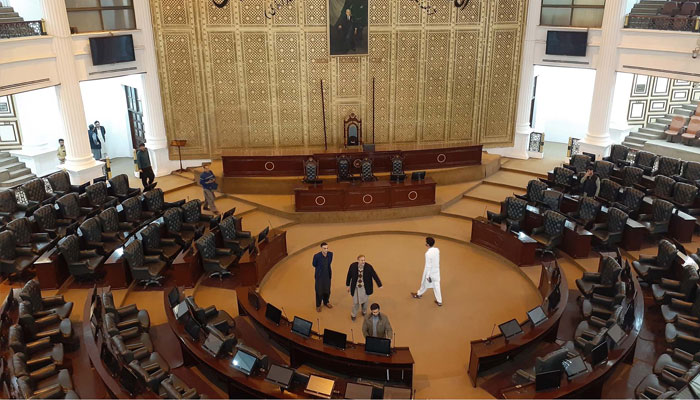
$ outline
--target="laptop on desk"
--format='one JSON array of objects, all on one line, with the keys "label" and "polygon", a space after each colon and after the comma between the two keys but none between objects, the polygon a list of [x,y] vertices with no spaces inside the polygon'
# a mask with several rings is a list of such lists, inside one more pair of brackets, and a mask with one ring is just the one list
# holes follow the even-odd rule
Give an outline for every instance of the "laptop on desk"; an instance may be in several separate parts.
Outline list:
[{"label": "laptop on desk", "polygon": [[335,383],[335,381],[311,374],[308,383],[304,392],[311,395],[319,397],[324,398],[330,399],[332,394]]}]

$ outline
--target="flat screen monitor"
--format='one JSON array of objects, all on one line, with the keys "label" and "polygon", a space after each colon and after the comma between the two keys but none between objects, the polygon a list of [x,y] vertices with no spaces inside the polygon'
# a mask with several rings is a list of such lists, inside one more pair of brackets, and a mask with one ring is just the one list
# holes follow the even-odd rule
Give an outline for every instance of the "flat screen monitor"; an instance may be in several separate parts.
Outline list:
[{"label": "flat screen monitor", "polygon": [[260,243],[267,239],[267,238],[269,231],[269,227],[265,227],[258,235],[257,238],[257,242]]},{"label": "flat screen monitor", "polygon": [[281,319],[282,314],[281,310],[269,303],[267,303],[266,308],[265,315],[267,319],[279,326]]},{"label": "flat screen monitor", "polygon": [[559,287],[556,287],[552,293],[548,296],[548,310],[552,310],[557,307],[558,304],[561,298],[561,293]]},{"label": "flat screen monitor", "polygon": [[202,345],[202,348],[214,357],[218,357],[222,352],[222,347],[223,343],[222,339],[218,337],[218,335],[210,333],[207,337],[205,341]]},{"label": "flat screen monitor", "polygon": [[324,329],[323,336],[323,344],[334,347],[340,349],[345,350],[347,343],[347,335],[343,333],[327,329]]},{"label": "flat screen monitor", "polygon": [[173,307],[173,313],[175,317],[179,322],[183,323],[187,322],[183,319],[188,315],[189,315],[189,308],[186,301],[184,299],[183,301]]},{"label": "flat screen monitor", "polygon": [[323,378],[314,374],[310,375],[308,383],[304,392],[309,394],[323,398],[330,398],[332,393],[335,382],[334,380]]},{"label": "flat screen monitor", "polygon": [[344,398],[347,399],[371,399],[372,397],[373,387],[369,385],[360,384],[349,382],[351,383],[347,383]]},{"label": "flat screen monitor", "polygon": [[581,356],[576,356],[576,357],[569,359],[563,361],[562,364],[566,373],[568,378],[572,378],[582,373],[587,371],[587,368]]},{"label": "flat screen monitor", "polygon": [[522,332],[522,330],[516,318],[511,320],[499,325],[499,329],[505,338],[507,340]]},{"label": "flat screen monitor", "polygon": [[180,293],[178,287],[173,287],[171,291],[168,294],[168,299],[171,307],[173,307],[180,302]]},{"label": "flat screen monitor", "polygon": [[368,353],[386,356],[389,356],[391,353],[391,340],[386,338],[382,338],[370,336],[366,336],[365,351]]},{"label": "flat screen monitor", "polygon": [[269,369],[268,373],[265,379],[270,382],[275,384],[285,389],[288,389],[292,380],[294,370],[289,368],[284,367],[274,364],[272,364]]},{"label": "flat screen monitor", "polygon": [[291,331],[297,334],[308,338],[311,334],[312,322],[299,317],[295,316],[293,320]]},{"label": "flat screen monitor", "polygon": [[607,341],[604,341],[592,349],[591,354],[591,361],[592,365],[597,365],[606,361],[608,357],[608,345]]},{"label": "flat screen monitor", "polygon": [[257,359],[256,357],[240,349],[239,349],[231,362],[232,366],[236,369],[249,376],[254,370]]},{"label": "flat screen monitor", "polygon": [[535,391],[538,392],[556,389],[560,387],[561,379],[561,373],[560,369],[555,371],[550,371],[537,373],[535,379]]},{"label": "flat screen monitor", "polygon": [[197,321],[193,318],[189,318],[185,325],[185,329],[186,331],[194,341],[200,340],[199,339],[199,335],[201,327],[200,326]]},{"label": "flat screen monitor", "polygon": [[541,306],[538,306],[527,312],[529,320],[533,323],[534,326],[537,326],[544,322],[548,319],[544,311]]},{"label": "flat screen monitor", "polygon": [[411,399],[412,397],[411,389],[409,388],[390,386],[384,386],[383,399]]},{"label": "flat screen monitor", "polygon": [[93,65],[101,65],[135,61],[135,55],[132,35],[118,35],[114,36],[94,37],[89,39]]},{"label": "flat screen monitor", "polygon": [[417,172],[412,172],[411,176],[411,180],[414,181],[420,181],[424,180],[426,175],[426,171],[415,171]]},{"label": "flat screen monitor", "polygon": [[582,57],[586,56],[588,33],[587,31],[582,32],[578,31],[552,31],[547,32],[546,50],[545,53],[549,55],[578,56]]},{"label": "flat screen monitor", "polygon": [[625,333],[618,324],[614,324],[608,329],[607,333],[607,336],[612,340],[615,345],[618,345],[623,339],[625,337]]},{"label": "flat screen monitor", "polygon": [[248,293],[248,300],[251,305],[255,310],[259,310],[260,306],[259,302],[259,298],[256,293],[251,290]]}]

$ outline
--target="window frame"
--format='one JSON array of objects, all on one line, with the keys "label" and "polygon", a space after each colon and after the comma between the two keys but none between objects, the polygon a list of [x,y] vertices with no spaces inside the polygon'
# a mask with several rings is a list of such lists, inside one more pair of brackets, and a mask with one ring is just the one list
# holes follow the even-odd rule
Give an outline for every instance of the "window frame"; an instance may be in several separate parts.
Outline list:
[{"label": "window frame", "polygon": [[[94,11],[98,12],[101,30],[93,31],[86,31],[84,32],[80,31],[73,34],[80,34],[104,32],[134,30],[138,29],[136,22],[136,18],[134,8],[134,0],[130,0],[130,5],[110,6],[103,6],[77,7],[66,7],[66,10],[69,17],[71,12],[85,12]],[[131,18],[133,23],[133,27],[118,29],[105,29],[103,14],[104,11],[122,11],[124,10],[131,10]],[[98,0],[98,4],[101,4],[101,0]]]},{"label": "window frame", "polygon": [[[602,28],[602,18],[601,21],[601,25],[597,26],[576,26],[572,25],[572,21],[574,14],[574,10],[579,9],[590,9],[603,10],[604,13],[605,3],[601,5],[578,5],[574,4],[575,0],[571,0],[571,4],[565,5],[557,4],[549,5],[545,5],[544,2],[546,0],[541,0],[540,3],[541,7],[540,12],[540,26],[556,26],[561,27],[584,28]],[[543,12],[544,8],[551,9],[570,9],[568,25],[555,25],[545,24],[542,22]]]}]

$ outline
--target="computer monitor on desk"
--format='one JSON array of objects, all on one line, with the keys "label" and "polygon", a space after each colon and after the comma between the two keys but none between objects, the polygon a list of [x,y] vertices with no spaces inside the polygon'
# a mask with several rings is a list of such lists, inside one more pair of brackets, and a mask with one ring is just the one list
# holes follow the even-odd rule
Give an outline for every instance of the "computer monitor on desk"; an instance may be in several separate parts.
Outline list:
[{"label": "computer monitor on desk", "polygon": [[267,319],[279,326],[281,319],[282,314],[281,310],[269,303],[267,303],[266,308],[265,315]]},{"label": "computer monitor on desk", "polygon": [[499,329],[503,335],[506,340],[507,341],[513,337],[523,332],[516,318],[499,325]]},{"label": "computer monitor on desk", "polygon": [[288,368],[284,367],[274,364],[272,364],[267,375],[265,379],[270,382],[276,384],[285,389],[289,388],[295,370]]},{"label": "computer monitor on desk", "polygon": [[347,340],[347,335],[343,333],[335,331],[328,329],[324,329],[323,338],[323,344],[334,347],[342,350],[346,350]]},{"label": "computer monitor on desk", "polygon": [[259,244],[266,240],[269,233],[270,228],[269,227],[266,227],[258,234],[257,239],[258,244]]},{"label": "computer monitor on desk", "polygon": [[387,356],[391,356],[391,340],[384,338],[370,336],[366,336],[365,349],[367,353],[380,355]]},{"label": "computer monitor on desk", "polygon": [[311,395],[323,398],[330,398],[332,394],[335,383],[335,381],[328,379],[315,375],[310,375],[308,383],[306,388],[304,392]]}]

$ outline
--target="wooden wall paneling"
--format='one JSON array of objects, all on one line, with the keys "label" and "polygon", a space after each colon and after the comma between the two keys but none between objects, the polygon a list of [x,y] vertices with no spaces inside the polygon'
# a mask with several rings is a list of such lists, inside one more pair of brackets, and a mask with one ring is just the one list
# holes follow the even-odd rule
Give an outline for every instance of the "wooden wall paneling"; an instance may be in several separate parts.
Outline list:
[{"label": "wooden wall paneling", "polygon": [[[393,104],[395,108],[394,121],[394,142],[411,142],[417,140],[417,116],[419,72],[419,55],[421,43],[421,31],[406,31],[402,30],[396,32],[397,49],[396,68],[394,75],[396,82],[395,92]],[[403,7],[408,2],[404,2],[399,6]]]},{"label": "wooden wall paneling", "polygon": [[274,139],[272,126],[271,103],[270,94],[271,90],[269,72],[270,66],[268,62],[267,37],[266,32],[241,32],[241,37],[244,61],[246,99],[248,119],[248,144],[252,147],[274,146]]},{"label": "wooden wall paneling", "polygon": [[328,39],[325,32],[306,32],[307,93],[308,113],[307,121],[308,141],[308,145],[321,145],[324,143],[323,130],[323,115],[320,86],[320,81],[324,80],[324,96],[326,107],[326,122],[329,135],[333,132],[333,127],[332,120],[330,119],[331,93],[332,89],[330,75],[330,66],[328,54]]},{"label": "wooden wall paneling", "polygon": [[300,101],[301,95],[301,84],[299,35],[295,32],[274,33],[275,54],[276,54],[277,98],[279,142],[281,146],[299,146],[304,144],[304,133],[302,105]]},{"label": "wooden wall paneling", "polygon": [[446,139],[445,134],[447,99],[447,89],[449,66],[450,31],[427,31],[427,42],[426,63],[423,79],[425,83],[423,91],[423,120],[422,141],[437,141]]},{"label": "wooden wall paneling", "polygon": [[373,114],[372,105],[372,78],[375,78],[375,107],[374,111],[375,125],[375,137],[374,139],[376,143],[388,143],[390,132],[390,113],[391,51],[392,47],[391,38],[391,32],[379,32],[375,33],[370,33],[369,39],[370,45],[370,51],[366,79],[367,103],[366,122],[368,137],[364,140],[369,144],[372,133],[372,118]]}]

